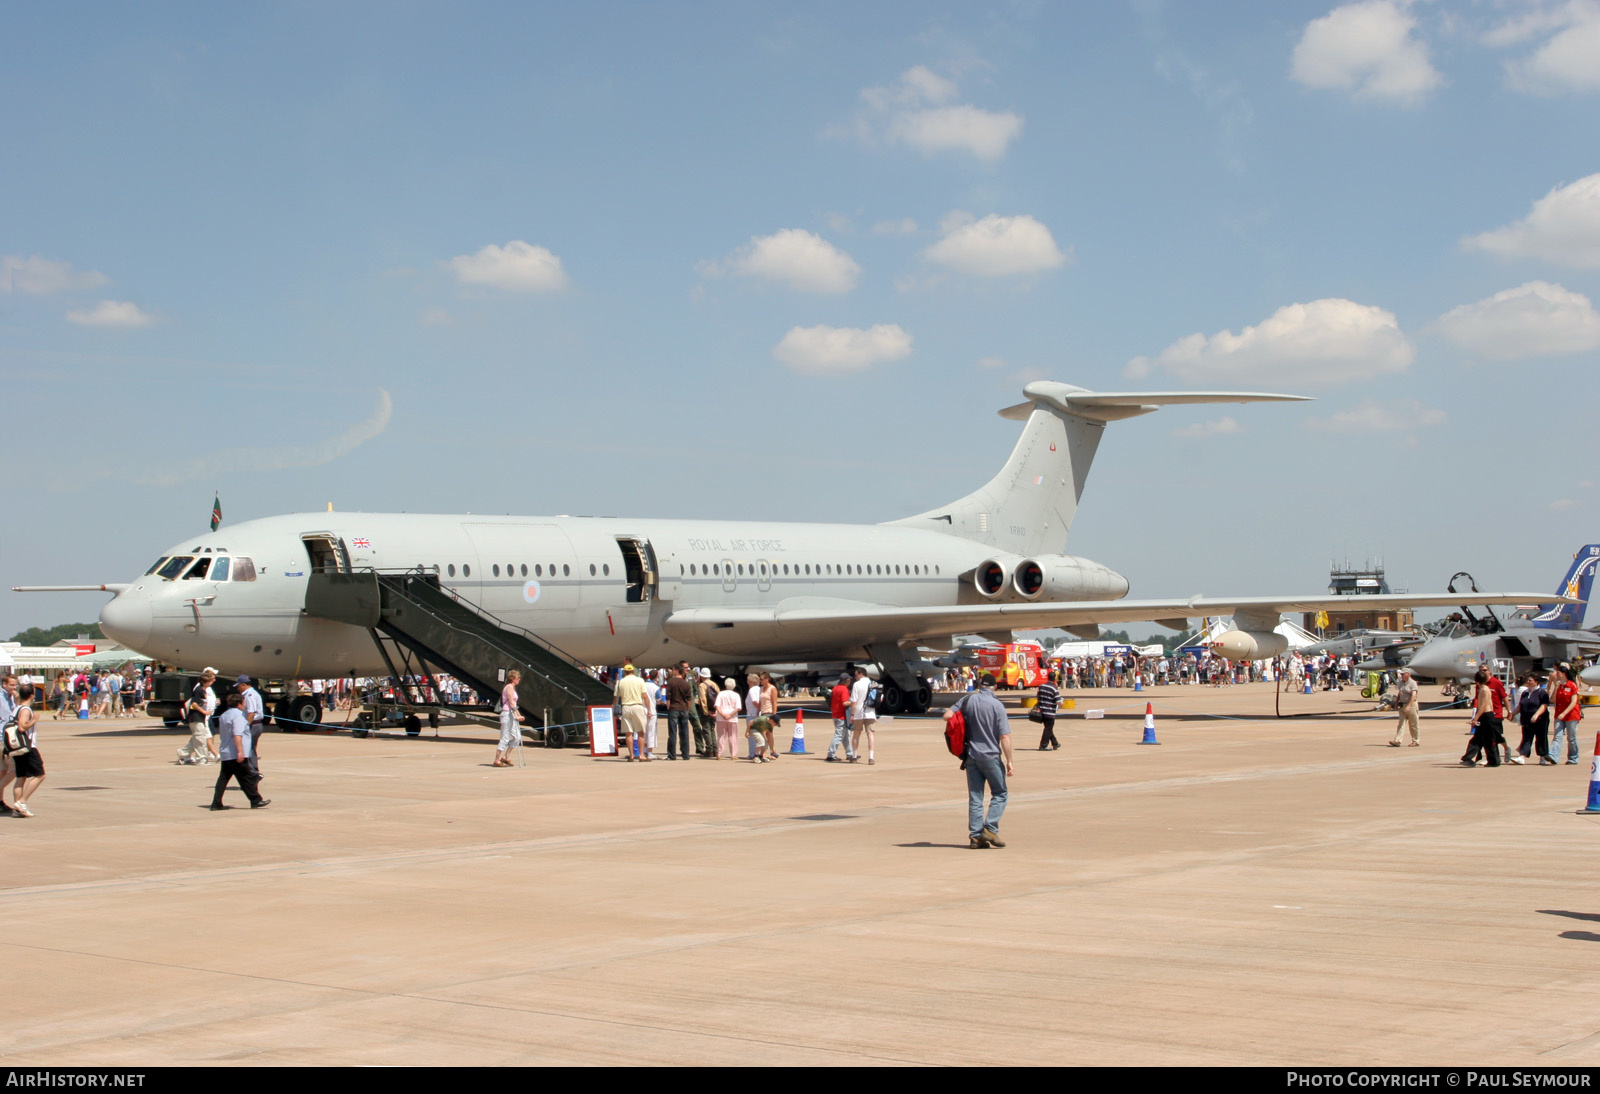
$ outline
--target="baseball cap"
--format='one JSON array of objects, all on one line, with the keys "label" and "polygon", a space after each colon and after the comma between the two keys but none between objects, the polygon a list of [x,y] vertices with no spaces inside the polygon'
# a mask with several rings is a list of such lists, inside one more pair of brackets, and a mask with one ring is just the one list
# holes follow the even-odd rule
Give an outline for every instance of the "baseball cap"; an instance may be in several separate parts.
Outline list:
[{"label": "baseball cap", "polygon": [[247,675],[239,675],[236,679],[236,684],[248,684],[251,682],[251,678]]}]

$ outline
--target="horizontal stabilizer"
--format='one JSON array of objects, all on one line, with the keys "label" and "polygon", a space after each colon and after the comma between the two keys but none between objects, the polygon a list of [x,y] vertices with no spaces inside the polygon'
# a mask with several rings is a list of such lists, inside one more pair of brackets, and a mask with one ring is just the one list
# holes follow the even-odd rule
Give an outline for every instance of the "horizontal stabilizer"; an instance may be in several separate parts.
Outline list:
[{"label": "horizontal stabilizer", "polygon": [[1000,410],[1001,417],[1018,420],[1026,419],[1036,404],[1048,406],[1062,412],[1093,420],[1108,421],[1150,412],[1162,406],[1228,403],[1307,401],[1310,397],[1275,393],[1227,391],[1110,392],[1097,392],[1054,381],[1035,381],[1025,386],[1024,391],[1030,401]]}]

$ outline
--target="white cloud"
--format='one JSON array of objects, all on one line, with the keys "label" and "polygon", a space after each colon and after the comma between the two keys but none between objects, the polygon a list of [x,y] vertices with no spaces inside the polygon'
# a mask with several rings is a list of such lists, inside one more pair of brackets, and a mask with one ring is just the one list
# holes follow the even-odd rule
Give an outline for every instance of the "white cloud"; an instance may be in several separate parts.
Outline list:
[{"label": "white cloud", "polygon": [[1172,436],[1189,439],[1202,439],[1216,436],[1242,433],[1243,429],[1232,416],[1219,419],[1202,422],[1172,430]]},{"label": "white cloud", "polygon": [[[734,273],[781,281],[800,291],[828,293],[846,292],[853,288],[862,270],[852,257],[815,234],[801,229],[784,229],[768,236],[752,237],[749,243],[728,258],[724,267]],[[716,264],[703,264],[700,268],[702,273],[716,274]]]},{"label": "white cloud", "polygon": [[1030,215],[1004,217],[992,214],[975,221],[970,213],[954,211],[941,220],[942,239],[922,253],[926,259],[959,271],[984,276],[1000,276],[1038,272],[1059,267],[1070,261],[1070,254],[1060,250],[1048,228]]},{"label": "white cloud", "polygon": [[1550,503],[1549,508],[1553,511],[1560,511],[1575,508],[1580,504],[1575,499],[1565,498],[1560,498]]},{"label": "white cloud", "polygon": [[110,279],[98,271],[78,271],[70,263],[48,259],[38,256],[0,255],[0,292],[21,292],[40,295],[66,290],[92,288],[108,284]]},{"label": "white cloud", "polygon": [[140,328],[149,326],[154,322],[154,318],[130,302],[103,300],[90,309],[80,309],[67,312],[66,317],[69,322],[82,326],[113,328]]},{"label": "white cloud", "polygon": [[802,373],[831,374],[857,371],[878,363],[903,359],[912,352],[912,339],[910,334],[897,325],[880,324],[867,329],[821,326],[792,328],[772,351],[775,358]]},{"label": "white cloud", "polygon": [[1343,433],[1358,432],[1394,432],[1443,424],[1447,417],[1444,410],[1425,408],[1417,401],[1409,399],[1385,401],[1369,399],[1354,408],[1336,413],[1325,419],[1313,419],[1308,423],[1312,428],[1327,432]]},{"label": "white cloud", "polygon": [[316,467],[332,462],[382,433],[392,418],[392,401],[387,391],[379,388],[377,406],[372,416],[328,440],[310,445],[273,448],[245,448],[220,450],[209,455],[185,460],[164,468],[141,464],[135,475],[135,481],[145,485],[168,486],[187,481],[210,480],[222,475]]},{"label": "white cloud", "polygon": [[880,141],[912,147],[927,154],[947,152],[967,153],[985,161],[1001,158],[1011,142],[1021,135],[1024,119],[1016,113],[991,111],[965,103],[950,103],[959,91],[957,83],[918,65],[904,73],[896,84],[866,89],[860,94],[866,113],[857,119],[853,132],[868,144]]},{"label": "white cloud", "polygon": [[984,369],[998,369],[1006,366],[1006,362],[1003,358],[996,356],[987,356],[978,360],[977,367]]},{"label": "white cloud", "polygon": [[1407,369],[1415,358],[1415,349],[1400,329],[1392,312],[1343,299],[1331,298],[1283,307],[1258,325],[1245,327],[1237,334],[1224,330],[1210,337],[1196,332],[1171,344],[1155,358],[1138,357],[1129,362],[1124,374],[1134,378],[1148,376],[1157,365],[1188,381],[1264,381],[1289,385],[1328,385],[1366,380]]},{"label": "white cloud", "polygon": [[419,324],[426,326],[440,326],[453,325],[454,321],[452,316],[444,309],[435,307],[425,310],[419,318]]},{"label": "white cloud", "polygon": [[1508,22],[1484,37],[1487,44],[1500,46],[1513,44],[1554,31],[1532,54],[1506,62],[1507,82],[1515,89],[1542,95],[1600,90],[1600,5],[1590,0],[1572,0],[1553,10],[1536,9]]},{"label": "white cloud", "polygon": [[872,231],[873,235],[894,235],[903,236],[916,234],[919,226],[914,219],[907,217],[896,220],[890,220],[879,222],[873,226]]},{"label": "white cloud", "polygon": [[841,213],[828,213],[825,218],[831,230],[843,234],[847,234],[853,230],[853,223],[850,217]]},{"label": "white cloud", "polygon": [[474,254],[453,257],[445,263],[462,283],[486,285],[509,291],[534,292],[551,292],[565,289],[569,282],[559,257],[546,248],[515,239],[502,247],[490,243]]},{"label": "white cloud", "polygon": [[1564,186],[1558,186],[1536,201],[1525,218],[1504,227],[1462,239],[1461,246],[1507,257],[1533,257],[1577,268],[1600,268],[1600,172]]},{"label": "white cloud", "polygon": [[1545,281],[1532,281],[1475,303],[1459,306],[1441,316],[1437,324],[1445,338],[1480,355],[1497,360],[1574,353],[1600,348],[1600,316],[1586,296]]},{"label": "white cloud", "polygon": [[1432,66],[1426,45],[1414,37],[1416,21],[1407,8],[1390,0],[1365,0],[1336,8],[1325,16],[1310,22],[1292,55],[1292,76],[1311,88],[1349,90],[1356,99],[1385,100],[1413,106],[1443,80]]}]

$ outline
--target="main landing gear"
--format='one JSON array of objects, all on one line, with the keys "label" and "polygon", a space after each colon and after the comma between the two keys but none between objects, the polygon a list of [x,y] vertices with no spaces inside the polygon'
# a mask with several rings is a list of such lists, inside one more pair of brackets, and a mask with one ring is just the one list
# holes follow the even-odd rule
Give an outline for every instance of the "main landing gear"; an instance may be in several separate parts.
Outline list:
[{"label": "main landing gear", "polygon": [[883,679],[880,690],[880,699],[876,709],[881,713],[888,715],[897,715],[902,713],[919,714],[925,713],[932,705],[932,687],[926,680],[918,680],[914,688],[903,688],[891,679]]}]

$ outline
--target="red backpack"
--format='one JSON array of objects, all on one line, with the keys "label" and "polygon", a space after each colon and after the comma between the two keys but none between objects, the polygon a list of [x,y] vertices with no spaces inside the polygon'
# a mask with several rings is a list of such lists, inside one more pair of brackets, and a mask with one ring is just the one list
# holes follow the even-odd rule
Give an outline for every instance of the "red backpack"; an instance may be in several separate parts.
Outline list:
[{"label": "red backpack", "polygon": [[959,704],[952,711],[946,722],[944,733],[948,750],[954,756],[961,758],[964,764],[966,756],[966,728],[964,715]]}]

